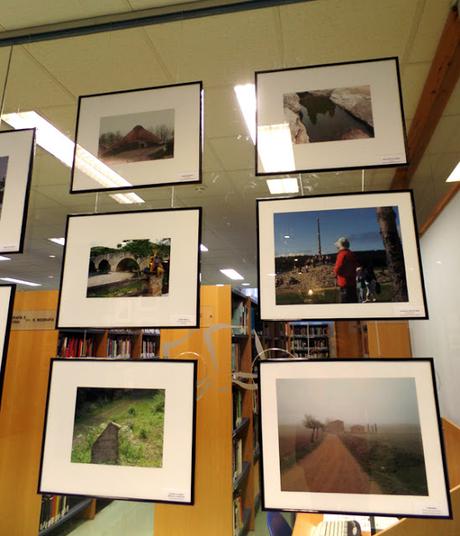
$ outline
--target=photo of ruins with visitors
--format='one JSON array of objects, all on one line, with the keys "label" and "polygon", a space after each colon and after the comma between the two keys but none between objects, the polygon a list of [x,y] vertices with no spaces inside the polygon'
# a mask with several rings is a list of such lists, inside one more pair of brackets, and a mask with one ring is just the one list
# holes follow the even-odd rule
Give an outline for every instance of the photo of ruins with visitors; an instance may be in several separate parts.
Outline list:
[{"label": "photo of ruins with visitors", "polygon": [[275,252],[275,292],[277,305],[351,303],[408,302],[408,295],[403,248],[400,229],[399,212],[397,205],[365,208],[354,208],[274,213]]}]

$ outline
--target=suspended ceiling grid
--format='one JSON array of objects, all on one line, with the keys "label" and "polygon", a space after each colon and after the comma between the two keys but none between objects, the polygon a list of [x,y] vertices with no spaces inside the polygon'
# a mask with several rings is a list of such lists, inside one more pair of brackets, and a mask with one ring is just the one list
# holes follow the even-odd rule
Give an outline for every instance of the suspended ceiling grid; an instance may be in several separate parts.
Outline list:
[{"label": "suspended ceiling grid", "polygon": [[[233,90],[234,84],[252,82],[255,70],[393,56],[400,57],[404,106],[409,129],[449,8],[450,0],[387,0],[383,2],[364,0],[318,0],[307,2],[54,41],[47,41],[14,48],[7,86],[4,111],[35,110],[72,139],[74,134],[77,97],[84,94],[203,80],[205,92],[203,184],[175,187],[174,206],[204,206],[204,243],[210,250],[202,256],[202,282],[208,284],[228,282],[218,268],[234,267],[252,285],[256,285],[256,249],[255,198],[270,196],[264,178],[254,176],[254,149],[239,111]],[[63,236],[67,213],[137,209],[137,205],[119,205],[106,194],[69,195],[70,169],[37,147],[33,177],[25,253],[0,264],[0,275],[35,281],[45,288],[57,288],[62,248],[48,242],[47,237]],[[420,222],[424,219],[445,189],[444,181],[460,155],[460,89],[456,87],[414,178]],[[138,0],[112,0],[98,3],[82,0],[77,2],[37,1],[32,4],[23,0],[2,2],[0,25],[7,29],[151,7],[160,3]],[[304,175],[301,179],[305,194],[361,190],[361,171]],[[172,191],[169,187],[135,190],[146,202],[141,208],[171,207]],[[365,190],[388,189],[394,169],[365,171]],[[9,48],[0,49],[0,81],[5,78]]]}]

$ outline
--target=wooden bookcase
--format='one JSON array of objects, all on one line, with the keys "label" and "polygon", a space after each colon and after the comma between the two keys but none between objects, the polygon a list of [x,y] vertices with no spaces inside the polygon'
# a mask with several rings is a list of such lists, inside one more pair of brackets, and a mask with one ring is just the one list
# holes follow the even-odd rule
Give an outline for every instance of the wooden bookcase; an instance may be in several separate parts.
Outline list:
[{"label": "wooden bookcase", "polygon": [[[252,390],[244,388],[247,383],[238,374],[252,372],[253,352],[252,330],[253,316],[252,310],[253,304],[249,298],[233,292],[232,297],[232,358],[236,354],[237,358],[232,360],[232,399],[233,403],[232,440],[232,446],[233,504],[233,533],[238,536],[244,536],[249,530],[253,530],[254,526],[255,506],[254,480],[259,476],[255,474],[254,461],[255,442],[253,418],[254,395]],[[255,385],[252,381],[249,385]]]}]

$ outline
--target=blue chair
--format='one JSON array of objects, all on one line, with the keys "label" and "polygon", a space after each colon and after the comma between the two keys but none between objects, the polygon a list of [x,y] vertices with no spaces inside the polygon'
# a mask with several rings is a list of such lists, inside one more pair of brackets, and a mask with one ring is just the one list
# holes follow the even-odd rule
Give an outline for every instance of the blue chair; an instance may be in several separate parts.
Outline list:
[{"label": "blue chair", "polygon": [[292,529],[279,511],[267,511],[267,525],[270,535],[271,536],[292,536]]}]

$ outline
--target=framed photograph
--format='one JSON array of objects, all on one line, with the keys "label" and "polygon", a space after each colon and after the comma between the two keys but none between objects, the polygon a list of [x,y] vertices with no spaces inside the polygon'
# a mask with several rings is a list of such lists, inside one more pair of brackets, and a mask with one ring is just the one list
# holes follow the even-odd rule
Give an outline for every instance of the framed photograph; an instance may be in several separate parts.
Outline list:
[{"label": "framed photograph", "polygon": [[284,360],[262,361],[260,365],[259,385],[260,390],[263,507],[267,509],[396,516],[451,518],[447,477],[432,359],[390,359]]},{"label": "framed photograph", "polygon": [[412,193],[408,191],[397,191],[271,199],[257,201],[259,265],[259,304],[262,320],[305,320],[386,319],[399,318],[424,319],[428,317]]},{"label": "framed photograph", "polygon": [[0,287],[0,406],[1,404],[3,387],[8,349],[9,337],[13,312],[14,298],[16,289],[16,285],[6,285],[2,284]]},{"label": "framed photograph", "polygon": [[111,360],[89,359],[81,360],[51,359],[38,492],[132,500],[194,504],[194,471],[196,404],[196,362],[189,360]]},{"label": "framed photograph", "polygon": [[79,96],[75,142],[74,158],[70,193],[131,189],[136,188],[201,182],[202,144],[202,81],[173,85],[83,96]]},{"label": "framed photograph", "polygon": [[61,287],[57,319],[57,329],[68,328],[126,328],[135,327],[182,328],[199,327],[199,275],[201,223],[201,208],[181,208],[84,215],[69,215],[67,219],[66,239],[61,276]]},{"label": "framed photograph", "polygon": [[326,171],[407,165],[406,138],[398,61],[396,57],[371,60],[301,67],[288,69],[256,72],[257,123],[256,160],[256,175],[263,175],[298,172]]},{"label": "framed photograph", "polygon": [[23,251],[32,170],[35,138],[35,129],[23,129],[10,131],[0,132],[0,254],[9,253],[22,253]]}]

